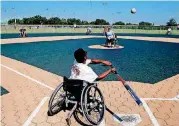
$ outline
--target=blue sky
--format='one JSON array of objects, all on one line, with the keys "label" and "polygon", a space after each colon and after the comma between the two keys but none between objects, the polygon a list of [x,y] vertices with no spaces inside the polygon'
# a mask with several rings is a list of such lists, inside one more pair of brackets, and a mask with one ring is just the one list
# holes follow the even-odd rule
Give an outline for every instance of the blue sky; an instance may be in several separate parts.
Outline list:
[{"label": "blue sky", "polygon": [[[20,18],[33,16],[38,15],[45,16],[48,18],[53,16],[57,16],[61,18],[74,18],[72,17],[78,18],[83,20],[92,21],[96,19],[97,18],[104,19],[110,22],[110,23],[118,21],[121,21],[134,23],[138,23],[141,21],[147,21],[153,23],[157,25],[162,24],[166,24],[167,21],[171,18],[175,18],[178,24],[179,22],[179,1],[163,1],[165,2],[157,1],[148,1],[150,2],[144,1],[125,1],[127,2],[119,1],[115,1],[111,2],[107,1],[68,1],[65,2],[63,1],[12,1],[1,1],[1,18],[2,22],[6,21],[11,18]],[[136,14],[131,14],[130,12],[131,8],[136,8],[137,12]]]}]

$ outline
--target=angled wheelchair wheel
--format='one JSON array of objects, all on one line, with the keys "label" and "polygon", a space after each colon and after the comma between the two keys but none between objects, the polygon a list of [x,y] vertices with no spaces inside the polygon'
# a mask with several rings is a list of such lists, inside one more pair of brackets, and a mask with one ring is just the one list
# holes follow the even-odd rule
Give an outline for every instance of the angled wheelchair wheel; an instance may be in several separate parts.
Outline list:
[{"label": "angled wheelchair wheel", "polygon": [[65,100],[65,91],[63,89],[63,83],[61,83],[54,91],[51,96],[49,101],[48,110],[48,115],[50,116],[54,116],[52,115],[56,114],[61,110],[62,110]]},{"label": "angled wheelchair wheel", "polygon": [[105,107],[104,100],[103,96],[101,92],[95,85],[92,85],[88,87],[87,88],[85,92],[84,99],[84,105],[82,106],[83,108],[83,113],[87,120],[87,121],[93,125],[99,125],[102,121],[104,117]]},{"label": "angled wheelchair wheel", "polygon": [[81,112],[77,110],[76,110],[73,115],[74,115],[75,120],[81,125],[84,126],[94,126],[92,125],[91,125],[86,122],[86,118],[84,117],[83,112]]}]

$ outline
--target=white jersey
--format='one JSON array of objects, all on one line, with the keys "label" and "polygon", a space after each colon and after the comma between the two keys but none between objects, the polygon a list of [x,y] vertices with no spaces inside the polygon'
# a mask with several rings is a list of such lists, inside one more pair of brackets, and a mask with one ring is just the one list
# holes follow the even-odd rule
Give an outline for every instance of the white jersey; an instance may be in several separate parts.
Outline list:
[{"label": "white jersey", "polygon": [[75,79],[84,80],[91,83],[95,81],[98,76],[97,75],[92,69],[92,68],[87,65],[92,61],[89,59],[87,59],[85,64],[83,63],[78,63],[75,61],[73,66],[72,66],[70,79]]},{"label": "white jersey", "polygon": [[86,29],[91,30],[91,28],[89,27]]},{"label": "white jersey", "polygon": [[169,28],[168,31],[169,33],[171,30],[171,28]]},{"label": "white jersey", "polygon": [[109,31],[107,31],[106,34],[108,39],[113,39],[114,38],[113,34],[115,33],[111,30]]}]

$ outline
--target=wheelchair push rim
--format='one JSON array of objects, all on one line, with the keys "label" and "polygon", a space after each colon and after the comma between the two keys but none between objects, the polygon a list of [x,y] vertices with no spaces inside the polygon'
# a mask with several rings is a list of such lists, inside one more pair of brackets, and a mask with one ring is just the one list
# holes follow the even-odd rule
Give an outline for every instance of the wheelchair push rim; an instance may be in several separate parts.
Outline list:
[{"label": "wheelchair push rim", "polygon": [[61,83],[54,91],[51,96],[49,102],[48,110],[48,114],[52,115],[51,116],[59,112],[62,108],[65,101],[65,91],[63,89],[63,83]]},{"label": "wheelchair push rim", "polygon": [[84,115],[88,122],[94,125],[99,125],[102,121],[104,117],[105,107],[104,100],[103,96],[101,92],[96,86],[92,85],[88,87],[87,88],[85,92],[84,103],[83,107],[83,111]]}]

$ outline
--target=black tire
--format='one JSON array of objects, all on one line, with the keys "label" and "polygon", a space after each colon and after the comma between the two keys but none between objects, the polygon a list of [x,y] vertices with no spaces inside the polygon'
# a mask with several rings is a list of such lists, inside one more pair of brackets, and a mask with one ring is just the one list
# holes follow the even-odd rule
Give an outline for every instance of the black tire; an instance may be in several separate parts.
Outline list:
[{"label": "black tire", "polygon": [[91,125],[90,125],[80,119],[78,115],[81,114],[79,115],[84,116],[83,113],[79,112],[80,111],[75,111],[74,113],[74,117],[75,119],[80,125],[85,126],[93,126]]},{"label": "black tire", "polygon": [[[93,125],[99,125],[102,121],[104,119],[105,107],[104,100],[103,96],[101,92],[95,85],[92,85],[88,87],[87,88],[85,92],[84,104],[83,113],[88,122],[92,124]],[[88,111],[88,107],[90,106],[90,103],[87,102],[90,101],[90,98],[89,92],[93,87],[95,90],[95,96],[93,96],[96,97],[96,93],[100,94],[99,95],[98,99],[94,98],[93,99],[93,101],[91,100],[92,102],[95,102],[94,104],[97,104],[95,108],[97,112],[98,111],[99,113],[98,117],[97,115],[97,120],[93,120],[91,117],[93,116],[90,115],[92,111],[91,110],[94,110],[95,113],[95,111],[93,107],[90,111]],[[100,97],[100,101],[99,99]],[[99,110],[97,110],[98,108]]]},{"label": "black tire", "polygon": [[[48,115],[50,116],[54,116],[52,115],[56,114],[63,109],[65,100],[65,91],[63,89],[63,83],[59,84],[61,85],[57,85],[59,86],[55,89],[50,98],[48,108]],[[55,102],[57,103],[54,103]]]}]

